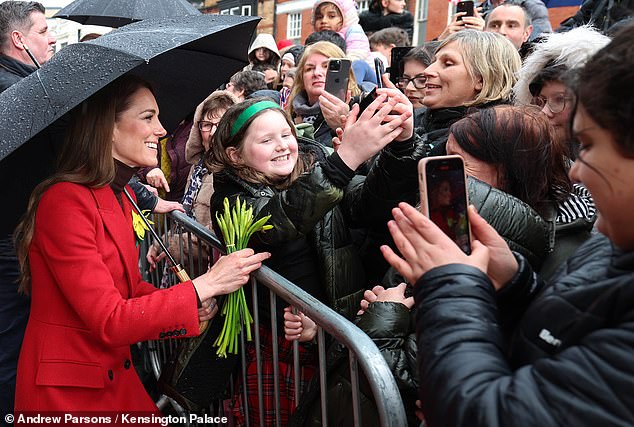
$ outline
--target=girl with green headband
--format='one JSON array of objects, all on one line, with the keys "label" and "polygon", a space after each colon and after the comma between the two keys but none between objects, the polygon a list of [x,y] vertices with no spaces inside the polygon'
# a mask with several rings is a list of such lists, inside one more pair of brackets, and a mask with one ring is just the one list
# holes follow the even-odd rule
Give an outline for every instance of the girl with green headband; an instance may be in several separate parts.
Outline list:
[{"label": "girl with green headband", "polygon": [[[348,188],[357,178],[354,170],[396,139],[410,140],[413,133],[411,104],[395,89],[390,99],[385,94],[377,98],[357,120],[358,106],[353,109],[341,137],[342,142],[336,154],[312,140],[298,139],[290,116],[275,103],[262,98],[249,100],[230,108],[220,122],[207,158],[207,166],[214,174],[214,193],[211,204],[212,216],[224,210],[225,197],[233,205],[238,197],[254,209],[254,218],[270,214],[273,228],[265,233],[256,233],[251,240],[252,246],[272,253],[268,266],[348,318],[353,317],[367,285],[361,258],[350,234],[352,211],[363,203],[349,205]],[[277,322],[280,372],[289,377],[280,381],[282,401],[282,425],[286,425],[290,412],[295,406],[292,387],[292,345],[282,337],[284,301],[278,300]],[[268,293],[262,288],[259,301],[261,342],[264,347],[262,364],[264,371],[272,372],[270,316]],[[302,363],[302,385],[313,375],[315,356],[311,346],[302,344],[300,348]],[[260,425],[257,394],[247,396],[251,425]],[[255,381],[256,371],[255,352],[252,346],[248,348],[247,382]],[[244,421],[242,391],[237,386],[234,413],[239,424]],[[275,410],[266,403],[264,425],[273,425]],[[264,377],[264,390],[273,390],[273,378]],[[360,193],[364,187],[359,185],[354,191]],[[249,387],[249,393],[255,392],[255,387]]]}]

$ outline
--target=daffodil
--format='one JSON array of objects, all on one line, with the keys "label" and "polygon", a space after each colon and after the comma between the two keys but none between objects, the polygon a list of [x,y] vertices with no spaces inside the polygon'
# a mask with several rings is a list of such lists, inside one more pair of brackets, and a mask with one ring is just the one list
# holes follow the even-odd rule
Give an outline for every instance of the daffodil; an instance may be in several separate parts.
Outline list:
[{"label": "daffodil", "polygon": [[[140,214],[137,214],[133,209],[132,214],[132,221],[133,227],[136,237],[137,245],[144,240],[146,232],[149,228],[143,220]],[[149,224],[155,224],[151,220],[147,219],[150,214],[150,210],[143,210],[141,213],[145,216]]]}]

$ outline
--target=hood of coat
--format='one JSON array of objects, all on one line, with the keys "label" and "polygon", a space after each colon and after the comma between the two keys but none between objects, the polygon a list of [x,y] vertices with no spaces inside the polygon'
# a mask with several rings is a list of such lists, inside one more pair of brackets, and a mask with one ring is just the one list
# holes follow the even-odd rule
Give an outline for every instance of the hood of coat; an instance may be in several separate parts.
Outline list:
[{"label": "hood of coat", "polygon": [[524,61],[519,74],[519,78],[513,90],[516,103],[523,104],[530,104],[533,98],[528,87],[537,76],[547,65],[562,66],[569,70],[578,68],[584,65],[590,57],[607,44],[611,40],[606,36],[601,34],[590,26],[583,26],[563,33],[551,33],[544,36],[544,40],[536,45],[533,51]]},{"label": "hood of coat", "polygon": [[197,107],[195,111],[193,125],[191,129],[189,137],[186,143],[185,152],[186,161],[193,165],[197,163],[206,151],[202,139],[201,131],[198,128],[198,122],[202,120],[203,108],[206,103],[214,99],[222,97],[229,97],[235,104],[239,103],[238,98],[232,93],[225,90],[218,90],[220,91],[215,91],[211,94],[201,103]]},{"label": "hood of coat", "polygon": [[343,17],[343,26],[338,33],[344,37],[347,31],[350,27],[359,23],[358,7],[355,0],[316,0],[312,10],[311,22],[314,26],[315,20],[315,12],[320,5],[324,3],[333,3],[339,10]]},{"label": "hood of coat", "polygon": [[281,59],[280,58],[280,53],[278,49],[274,37],[270,34],[262,33],[257,35],[257,36],[249,48],[248,55],[250,60],[256,49],[263,47],[273,52],[277,60]]}]

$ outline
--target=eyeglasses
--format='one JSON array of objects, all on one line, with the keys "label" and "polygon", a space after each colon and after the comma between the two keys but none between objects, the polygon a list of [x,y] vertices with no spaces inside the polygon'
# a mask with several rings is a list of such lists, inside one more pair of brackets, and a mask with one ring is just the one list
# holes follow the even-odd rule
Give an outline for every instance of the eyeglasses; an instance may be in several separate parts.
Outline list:
[{"label": "eyeglasses", "polygon": [[549,97],[539,96],[533,97],[532,103],[542,109],[547,104],[549,109],[553,114],[561,113],[565,108],[567,102],[572,102],[574,98],[567,96],[563,94],[557,94]]},{"label": "eyeglasses", "polygon": [[417,75],[411,78],[403,76],[399,77],[398,84],[400,88],[404,89],[408,86],[409,82],[413,82],[412,83],[416,89],[424,89],[426,81],[426,77],[422,75]]},{"label": "eyeglasses", "polygon": [[198,127],[200,131],[206,132],[210,132],[219,125],[217,124],[219,123],[215,123],[208,121],[199,121],[198,123]]}]

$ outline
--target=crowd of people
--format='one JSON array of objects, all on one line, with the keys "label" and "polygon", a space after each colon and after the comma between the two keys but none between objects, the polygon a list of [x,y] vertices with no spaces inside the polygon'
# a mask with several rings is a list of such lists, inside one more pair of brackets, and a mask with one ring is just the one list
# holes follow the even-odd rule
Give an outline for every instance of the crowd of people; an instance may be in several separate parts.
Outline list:
[{"label": "crowd of people", "polygon": [[[249,275],[265,264],[351,321],[375,341],[393,373],[411,426],[594,425],[633,425],[634,396],[628,385],[633,376],[634,230],[629,209],[634,208],[634,138],[631,129],[634,76],[634,24],[618,21],[616,29],[577,25],[553,33],[542,1],[483,2],[470,17],[459,11],[436,40],[412,47],[398,68],[390,64],[390,49],[412,44],[412,17],[401,0],[371,1],[370,10],[359,15],[354,0],[316,0],[312,10],[313,32],[303,45],[279,45],[270,34],[258,34],[245,54],[250,64],[232,76],[168,133],[161,124],[155,90],[148,82],[128,74],[117,79],[72,110],[62,145],[42,146],[57,158],[57,169],[39,168],[35,157],[27,171],[3,164],[1,173],[21,178],[6,194],[12,204],[0,236],[0,322],[0,399],[4,413],[59,411],[132,411],[160,413],[132,366],[131,344],[166,337],[190,338],[200,334],[200,324],[217,317],[220,297],[249,284]],[[283,425],[321,426],[315,321],[280,300],[274,313],[262,291],[259,299],[261,360],[257,359],[253,342],[246,345],[246,377],[235,380],[231,410],[236,425],[273,425],[279,416]],[[157,288],[141,279],[139,255],[169,278],[161,248],[155,244],[140,255],[132,225],[131,198],[157,214],[179,209],[221,237],[216,217],[239,200],[253,208],[254,218],[270,215],[271,230],[253,235],[249,248],[225,256],[190,248],[177,256],[196,257],[194,279]],[[27,76],[51,58],[55,38],[49,33],[42,5],[31,1],[0,2],[0,92]],[[421,214],[418,163],[423,159],[455,154],[463,158],[470,206],[458,216],[448,206],[457,187],[445,179],[431,181],[430,217]],[[346,351],[335,341],[327,351],[328,425],[353,425]],[[351,59],[345,100],[325,91],[330,59]],[[254,383],[261,370],[264,390],[273,391],[274,362],[280,373],[280,415],[268,395],[259,400]],[[362,390],[363,425],[379,423],[372,396]],[[471,232],[470,254],[451,238],[457,227]],[[298,340],[302,370],[295,385],[292,346]],[[162,236],[169,248],[187,236],[170,232]],[[375,75],[375,59],[388,65],[388,74]],[[279,359],[273,360],[272,347],[279,347]],[[278,331],[271,330],[271,318],[277,318]]]}]

